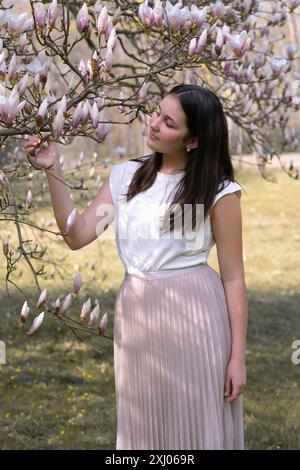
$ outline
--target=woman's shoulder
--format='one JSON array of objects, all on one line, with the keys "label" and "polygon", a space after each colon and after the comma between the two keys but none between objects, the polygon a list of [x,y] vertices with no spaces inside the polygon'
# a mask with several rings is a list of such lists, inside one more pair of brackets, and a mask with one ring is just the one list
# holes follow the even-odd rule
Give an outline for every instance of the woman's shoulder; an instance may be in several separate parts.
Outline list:
[{"label": "woman's shoulder", "polygon": [[116,163],[112,165],[111,171],[112,171],[116,174],[121,174],[129,172],[135,172],[138,167],[143,163],[137,159],[131,159],[120,163]]},{"label": "woman's shoulder", "polygon": [[242,192],[241,194],[242,189],[241,185],[235,181],[233,181],[227,178],[228,179],[225,179],[219,184],[217,193],[216,194],[213,201],[212,208],[216,203],[216,202],[224,196],[228,194],[237,193],[237,195],[240,199]]},{"label": "woman's shoulder", "polygon": [[228,178],[225,179],[219,183],[217,194],[220,192],[234,192],[238,190],[242,190],[242,188],[240,184],[235,181],[233,181]]}]

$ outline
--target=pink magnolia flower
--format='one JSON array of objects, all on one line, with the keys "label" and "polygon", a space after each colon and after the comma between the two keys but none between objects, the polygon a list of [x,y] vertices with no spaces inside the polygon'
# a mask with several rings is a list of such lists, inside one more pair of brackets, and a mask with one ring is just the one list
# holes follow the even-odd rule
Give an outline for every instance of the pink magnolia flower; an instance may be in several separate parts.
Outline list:
[{"label": "pink magnolia flower", "polygon": [[109,72],[112,70],[113,58],[113,53],[112,49],[108,48],[107,47],[105,59],[103,63],[104,70],[107,72]]},{"label": "pink magnolia flower", "polygon": [[48,104],[48,100],[46,97],[41,104],[38,110],[36,118],[36,121],[38,125],[42,125],[43,122],[47,114]]},{"label": "pink magnolia flower", "polygon": [[33,198],[31,190],[29,189],[27,194],[26,201],[26,205],[29,210],[32,206],[32,202]]},{"label": "pink magnolia flower", "polygon": [[102,8],[100,14],[98,17],[96,26],[97,28],[98,33],[104,33],[107,27],[108,21],[107,7],[105,6],[103,7]]},{"label": "pink magnolia flower", "polygon": [[96,304],[96,305],[90,314],[90,319],[88,323],[89,326],[93,326],[97,323],[98,317],[99,319],[100,309],[99,304]]},{"label": "pink magnolia flower", "polygon": [[8,17],[8,27],[10,31],[13,36],[18,36],[24,32],[25,31],[32,29],[33,25],[33,19],[32,17],[28,17],[27,13],[23,13],[19,15],[14,15],[10,13]]},{"label": "pink magnolia flower", "polygon": [[8,68],[7,75],[9,79],[10,80],[11,80],[16,76],[17,72],[17,65],[16,54],[14,53],[9,63]]},{"label": "pink magnolia flower", "polygon": [[71,306],[72,304],[72,295],[70,292],[65,298],[63,302],[62,306],[59,311],[60,314],[63,315],[64,315]]},{"label": "pink magnolia flower", "polygon": [[79,272],[79,269],[76,273],[73,283],[73,292],[77,294],[79,293],[82,283],[80,270]]},{"label": "pink magnolia flower", "polygon": [[87,122],[90,112],[91,107],[90,106],[88,101],[86,101],[83,103],[81,119],[81,123],[84,124]]},{"label": "pink magnolia flower", "polygon": [[106,329],[107,324],[108,320],[108,315],[106,312],[102,317],[100,321],[98,329],[99,331],[99,335],[103,335]]},{"label": "pink magnolia flower", "polygon": [[34,332],[38,330],[38,329],[41,325],[44,319],[44,312],[41,312],[34,320],[30,329],[28,332],[28,335],[30,335],[34,333]]},{"label": "pink magnolia flower", "polygon": [[28,83],[28,73],[26,73],[23,77],[18,83],[17,85],[17,89],[19,96],[22,96],[24,93],[27,87]]},{"label": "pink magnolia flower", "polygon": [[197,44],[197,38],[192,38],[189,44],[188,54],[189,56],[193,56],[196,52]]},{"label": "pink magnolia flower", "polygon": [[138,101],[141,102],[145,102],[147,99],[147,93],[149,85],[150,84],[145,81],[140,89],[138,93]]},{"label": "pink magnolia flower", "polygon": [[100,123],[97,128],[95,132],[100,141],[104,141],[105,138],[109,131],[109,124],[107,123]]},{"label": "pink magnolia flower", "polygon": [[106,27],[105,32],[105,38],[106,42],[107,42],[111,33],[113,29],[113,23],[109,18],[109,20]]},{"label": "pink magnolia flower", "polygon": [[111,49],[113,51],[116,45],[117,39],[117,35],[115,29],[116,28],[112,28],[112,29],[109,36],[107,43],[107,48]]},{"label": "pink magnolia flower", "polygon": [[42,308],[45,304],[47,296],[47,289],[44,289],[41,293],[38,300],[36,305],[36,309],[38,309]]},{"label": "pink magnolia flower", "polygon": [[36,25],[40,28],[44,27],[45,26],[46,18],[46,9],[44,4],[40,2],[34,5],[34,14]]},{"label": "pink magnolia flower", "polygon": [[193,22],[197,25],[199,29],[203,26],[206,20],[207,10],[207,6],[203,7],[205,8],[200,9],[195,5],[193,4],[191,7],[191,18]]},{"label": "pink magnolia flower", "polygon": [[155,0],[154,8],[153,9],[154,21],[156,25],[158,27],[162,25],[164,21],[164,9],[160,0]]},{"label": "pink magnolia flower", "polygon": [[218,1],[214,4],[211,4],[211,13],[213,17],[221,17],[223,16],[225,12],[225,8],[224,4],[220,1]]},{"label": "pink magnolia flower", "polygon": [[83,104],[81,101],[77,106],[75,111],[73,115],[71,123],[72,123],[72,127],[76,128],[80,124],[82,117],[82,110]]},{"label": "pink magnolia flower", "polygon": [[70,214],[69,214],[66,225],[66,233],[68,234],[70,232],[74,225],[76,220],[76,208],[74,208]]},{"label": "pink magnolia flower", "polygon": [[11,93],[9,97],[4,96],[0,93],[0,116],[3,122],[8,125],[12,123],[16,116],[21,112],[24,107],[26,103],[25,101],[19,103],[19,95],[17,90],[17,86],[15,86]]},{"label": "pink magnolia flower", "polygon": [[88,9],[86,3],[83,3],[83,4],[77,15],[76,20],[76,24],[79,31],[79,32],[83,33],[83,32],[87,31],[87,30],[89,26],[89,14]]},{"label": "pink magnolia flower", "polygon": [[55,117],[53,121],[52,128],[52,135],[57,138],[61,136],[63,130],[64,124],[64,117],[62,112],[58,112]]},{"label": "pink magnolia flower", "polygon": [[99,118],[99,113],[98,108],[96,103],[94,102],[90,112],[90,116],[91,118],[92,124],[95,130],[98,126]]},{"label": "pink magnolia flower", "polygon": [[49,5],[48,10],[47,21],[48,19],[48,25],[51,27],[55,27],[55,25],[58,15],[58,7],[57,0],[52,0],[52,3]]},{"label": "pink magnolia flower", "polygon": [[242,57],[247,48],[250,44],[251,39],[247,37],[247,31],[243,30],[240,34],[236,35],[230,35],[229,38],[229,43],[233,51],[238,57]]},{"label": "pink magnolia flower", "polygon": [[139,6],[139,10],[138,12],[141,22],[146,28],[150,28],[153,24],[154,20],[154,13],[152,8],[148,6],[148,0],[145,0],[144,3]]},{"label": "pink magnolia flower", "polygon": [[199,38],[197,45],[196,52],[199,54],[201,54],[205,47],[207,40],[208,33],[207,29],[204,29]]},{"label": "pink magnolia flower", "polygon": [[88,299],[88,300],[83,303],[81,311],[80,318],[83,320],[85,320],[87,316],[90,312],[91,308],[91,298]]},{"label": "pink magnolia flower", "polygon": [[30,306],[29,308],[28,305],[27,301],[25,301],[22,307],[20,317],[20,323],[23,324],[24,324],[28,316],[30,310]]}]

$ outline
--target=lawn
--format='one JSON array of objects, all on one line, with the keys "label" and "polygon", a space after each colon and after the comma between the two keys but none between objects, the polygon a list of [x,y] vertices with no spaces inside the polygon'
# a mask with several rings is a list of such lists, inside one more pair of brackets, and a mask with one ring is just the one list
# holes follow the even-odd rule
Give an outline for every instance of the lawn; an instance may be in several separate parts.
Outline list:
[{"label": "lawn", "polygon": [[[245,436],[247,449],[300,449],[300,367],[291,363],[292,342],[300,337],[300,318],[299,314],[300,290],[299,250],[300,246],[300,220],[297,210],[300,193],[300,183],[275,170],[279,182],[274,184],[264,181],[254,169],[246,167],[237,173],[237,179],[247,191],[242,197],[244,259],[249,301],[249,324],[247,358],[248,382],[244,397]],[[0,394],[1,398],[0,423],[0,449],[115,449],[116,419],[112,340],[98,337],[88,344],[81,342],[57,320],[47,320],[36,334],[29,336],[21,331],[16,319],[24,300],[20,292],[10,286],[11,300],[5,292],[5,259],[1,254],[0,277],[1,339],[5,341],[7,350],[7,364],[0,366]],[[48,248],[46,258],[55,262],[56,268],[54,272],[49,264],[45,262],[46,279],[40,280],[42,288],[47,288],[51,300],[69,292],[77,266],[81,268],[83,283],[80,299],[84,300],[89,296],[100,301],[101,312],[109,313],[108,335],[112,337],[114,303],[124,272],[113,240],[97,241],[82,249],[74,252],[65,247],[64,243],[49,241],[48,237],[38,235],[39,244]],[[32,278],[24,265],[13,274],[13,279],[33,302],[37,299]],[[34,220],[40,221],[42,216],[47,220],[54,216],[47,202],[42,212],[33,213]],[[2,226],[0,232],[1,239],[11,230],[11,247],[16,246],[13,225]],[[215,246],[209,258],[209,264],[218,271]],[[32,239],[31,227],[23,227],[27,239]],[[78,316],[79,308],[77,304],[73,316]],[[77,202],[84,208],[84,199]]]}]

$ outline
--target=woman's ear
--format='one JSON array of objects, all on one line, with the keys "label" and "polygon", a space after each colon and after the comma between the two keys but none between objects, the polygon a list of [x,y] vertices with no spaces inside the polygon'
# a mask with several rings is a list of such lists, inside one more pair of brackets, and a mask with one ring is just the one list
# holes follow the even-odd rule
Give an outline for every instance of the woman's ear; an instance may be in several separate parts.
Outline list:
[{"label": "woman's ear", "polygon": [[188,146],[190,149],[194,149],[197,148],[198,144],[198,142],[197,138],[193,138],[195,139],[192,139],[187,142]]}]

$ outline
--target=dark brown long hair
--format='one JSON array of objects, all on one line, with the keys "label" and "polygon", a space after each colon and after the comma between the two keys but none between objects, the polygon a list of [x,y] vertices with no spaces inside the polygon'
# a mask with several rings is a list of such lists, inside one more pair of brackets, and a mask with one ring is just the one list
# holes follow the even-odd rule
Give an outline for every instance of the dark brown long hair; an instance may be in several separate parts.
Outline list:
[{"label": "dark brown long hair", "polygon": [[[179,206],[183,214],[184,204],[192,204],[192,226],[194,231],[196,224],[196,209],[195,204],[204,204],[204,218],[206,218],[213,202],[214,198],[218,191],[219,184],[223,182],[220,190],[224,189],[224,180],[234,181],[234,169],[230,158],[228,130],[227,122],[220,99],[210,90],[197,85],[187,84],[182,84],[174,87],[167,94],[176,95],[186,116],[186,121],[189,132],[188,138],[198,137],[198,147],[189,152],[184,174],[176,186],[176,192],[170,207]],[[152,186],[162,163],[162,154],[156,152],[153,154],[130,160],[142,163],[136,171],[131,181],[127,194],[127,202],[140,192],[144,192]],[[170,213],[171,219],[170,229],[174,230],[174,214]],[[167,210],[167,218],[170,215]]]}]

